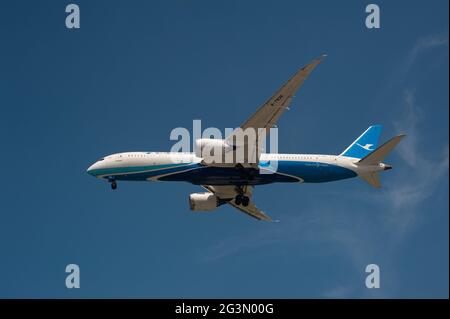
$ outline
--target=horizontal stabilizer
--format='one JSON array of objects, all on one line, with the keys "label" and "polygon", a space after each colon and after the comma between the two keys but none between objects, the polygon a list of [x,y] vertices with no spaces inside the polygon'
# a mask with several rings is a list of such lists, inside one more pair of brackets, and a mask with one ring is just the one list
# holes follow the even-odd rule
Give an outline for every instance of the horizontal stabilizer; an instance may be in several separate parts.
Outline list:
[{"label": "horizontal stabilizer", "polygon": [[359,176],[371,185],[377,188],[381,188],[381,185],[378,172],[371,172],[373,173],[361,174]]},{"label": "horizontal stabilizer", "polygon": [[402,134],[394,137],[390,140],[379,147],[374,151],[359,161],[360,162],[357,163],[370,165],[371,164],[376,164],[381,163],[384,159],[401,140],[401,139],[407,135],[403,134]]}]

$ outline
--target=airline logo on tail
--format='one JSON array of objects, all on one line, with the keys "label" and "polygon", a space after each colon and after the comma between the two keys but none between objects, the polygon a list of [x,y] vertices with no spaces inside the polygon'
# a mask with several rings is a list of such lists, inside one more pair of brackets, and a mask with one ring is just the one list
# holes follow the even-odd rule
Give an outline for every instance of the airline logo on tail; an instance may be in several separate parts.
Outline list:
[{"label": "airline logo on tail", "polygon": [[374,144],[365,144],[364,146],[358,143],[355,143],[359,146],[366,150],[370,151],[374,151],[374,148],[370,148],[373,147]]}]

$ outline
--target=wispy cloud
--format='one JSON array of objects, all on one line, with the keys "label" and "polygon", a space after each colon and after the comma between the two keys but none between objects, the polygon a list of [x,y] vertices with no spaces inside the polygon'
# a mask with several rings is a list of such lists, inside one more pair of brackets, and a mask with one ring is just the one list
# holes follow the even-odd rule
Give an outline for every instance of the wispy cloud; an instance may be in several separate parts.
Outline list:
[{"label": "wispy cloud", "polygon": [[448,47],[449,43],[448,38],[448,34],[435,34],[419,38],[406,55],[398,65],[398,66],[388,78],[387,80],[388,85],[386,86],[385,90],[391,90],[400,86],[404,85],[404,82],[408,75],[412,70],[417,61],[425,54],[432,51],[432,50],[437,49],[444,47]]},{"label": "wispy cloud", "polygon": [[383,219],[390,232],[395,235],[397,241],[402,240],[413,227],[418,227],[418,221],[425,212],[421,209],[420,204],[435,194],[441,187],[442,182],[448,180],[449,162],[449,147],[448,140],[436,141],[433,146],[438,146],[440,143],[441,150],[440,154],[432,153],[427,148],[427,140],[421,139],[428,135],[421,130],[425,106],[416,105],[414,92],[406,88],[403,93],[403,114],[393,124],[398,133],[406,133],[407,135],[401,142],[394,151],[404,164],[402,170],[396,170],[397,178],[393,180],[380,192],[365,192],[364,198],[372,201],[373,205],[377,205],[383,213]]},{"label": "wispy cloud", "polygon": [[411,91],[406,90],[404,94],[404,104],[405,110],[404,115],[401,120],[395,122],[395,127],[399,130],[408,132],[408,137],[398,146],[398,154],[408,166],[412,169],[401,179],[403,183],[392,189],[390,194],[393,207],[397,208],[406,205],[413,206],[430,195],[439,184],[438,181],[448,173],[449,161],[449,147],[448,142],[442,141],[442,152],[437,160],[425,157],[426,151],[420,147],[420,137],[425,135],[417,128],[422,118],[422,108],[416,105],[414,95]]},{"label": "wispy cloud", "polygon": [[448,46],[448,34],[439,34],[433,35],[428,36],[418,39],[416,43],[413,47],[409,52],[406,61],[405,65],[405,69],[408,70],[422,54],[431,49],[443,46]]},{"label": "wispy cloud", "polygon": [[417,105],[415,97],[416,89],[404,88],[408,74],[413,71],[414,65],[422,60],[425,54],[437,49],[448,47],[448,34],[435,34],[419,38],[407,54],[405,59],[398,72],[390,77],[398,84],[393,89],[402,91],[403,115],[393,123],[398,133],[406,133],[407,137],[397,146],[397,153],[404,162],[410,167],[409,171],[404,170],[404,174],[390,187],[386,194],[389,200],[387,204],[390,215],[388,220],[395,226],[397,226],[398,236],[404,236],[422,212],[416,206],[432,195],[439,186],[439,181],[448,176],[449,158],[449,147],[448,140],[441,141],[442,152],[432,157],[426,155],[427,151],[421,137],[427,135],[419,129],[421,123],[424,119],[424,111],[430,107],[426,105]]}]

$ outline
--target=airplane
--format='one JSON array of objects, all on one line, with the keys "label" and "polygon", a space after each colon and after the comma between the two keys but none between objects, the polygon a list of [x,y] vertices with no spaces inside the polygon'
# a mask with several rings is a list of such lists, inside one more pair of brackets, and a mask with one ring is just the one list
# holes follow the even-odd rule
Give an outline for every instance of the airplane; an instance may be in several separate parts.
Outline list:
[{"label": "airplane", "polygon": [[[378,147],[382,125],[372,125],[365,131],[339,155],[303,154],[285,154],[263,153],[263,149],[257,145],[252,145],[256,155],[256,161],[250,162],[247,155],[238,162],[229,164],[207,163],[200,150],[205,146],[219,144],[227,151],[236,152],[237,148],[243,145],[242,141],[237,141],[237,134],[231,134],[223,140],[211,139],[199,139],[194,142],[197,147],[195,152],[128,152],[113,154],[100,159],[87,169],[87,173],[95,177],[110,182],[112,189],[117,189],[117,181],[182,181],[202,186],[206,191],[190,194],[189,203],[191,211],[212,211],[221,205],[228,204],[258,220],[273,221],[271,217],[257,207],[252,199],[254,188],[258,185],[277,183],[317,183],[328,182],[351,178],[358,176],[376,188],[381,187],[379,172],[391,169],[391,165],[383,163],[384,159],[405,135],[399,134]],[[312,71],[327,55],[322,55],[303,67],[293,76],[246,121],[239,128],[243,130],[250,128],[268,130],[275,126],[280,117],[289,106],[295,94]]]}]

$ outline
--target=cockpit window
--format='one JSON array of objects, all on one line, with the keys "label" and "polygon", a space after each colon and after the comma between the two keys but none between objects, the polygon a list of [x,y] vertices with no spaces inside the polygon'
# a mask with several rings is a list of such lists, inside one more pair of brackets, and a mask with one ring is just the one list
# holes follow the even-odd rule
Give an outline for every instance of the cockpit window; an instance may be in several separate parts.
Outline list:
[{"label": "cockpit window", "polygon": [[105,159],[103,158],[102,158],[97,161],[103,161]]}]

